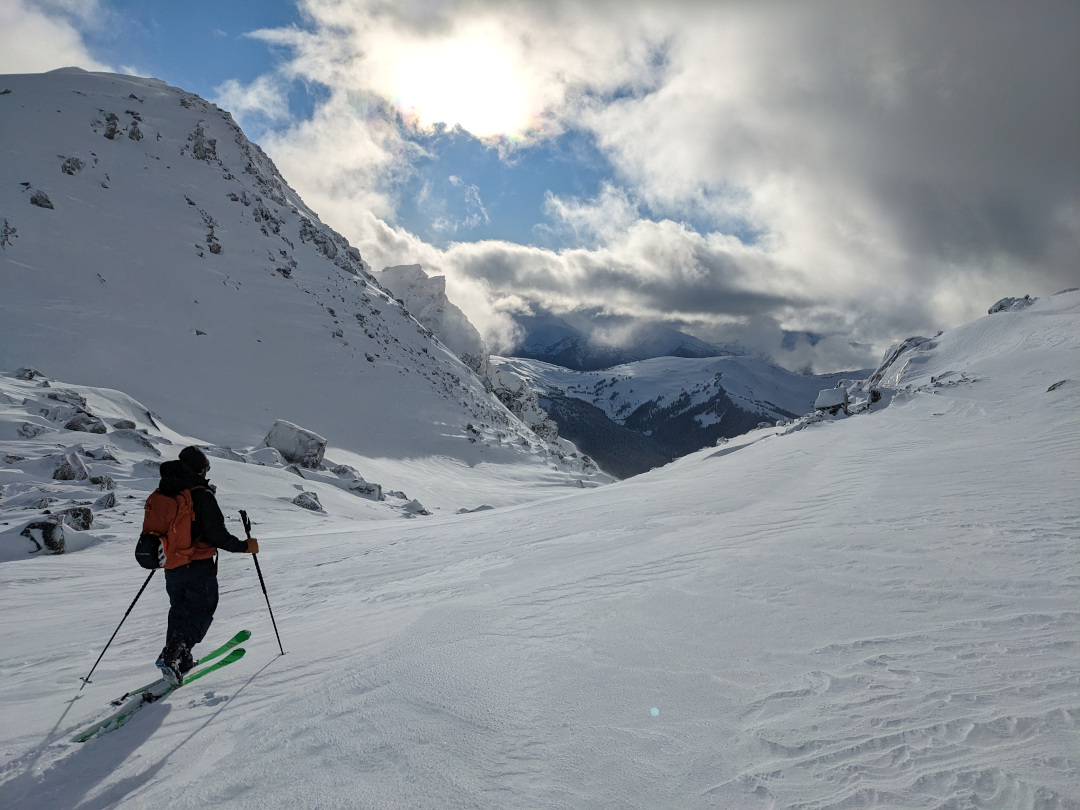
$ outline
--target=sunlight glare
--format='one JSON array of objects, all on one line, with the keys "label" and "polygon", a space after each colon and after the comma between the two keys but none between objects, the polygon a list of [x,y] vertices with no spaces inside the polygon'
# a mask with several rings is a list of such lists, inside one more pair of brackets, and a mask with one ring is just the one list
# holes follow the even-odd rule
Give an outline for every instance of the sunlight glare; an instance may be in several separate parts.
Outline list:
[{"label": "sunlight glare", "polygon": [[525,88],[516,76],[509,56],[488,42],[473,40],[455,42],[406,55],[398,62],[395,73],[395,96],[399,108],[425,130],[441,122],[451,127],[458,125],[479,138],[520,135],[527,128],[529,121]]}]

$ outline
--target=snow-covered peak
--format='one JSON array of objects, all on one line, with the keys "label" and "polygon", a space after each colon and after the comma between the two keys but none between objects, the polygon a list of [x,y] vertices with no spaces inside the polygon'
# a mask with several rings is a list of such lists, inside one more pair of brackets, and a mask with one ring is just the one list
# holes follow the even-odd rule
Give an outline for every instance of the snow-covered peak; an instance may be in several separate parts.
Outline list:
[{"label": "snow-covered peak", "polygon": [[402,265],[384,268],[377,276],[378,280],[398,299],[421,325],[428,329],[444,344],[476,372],[483,374],[487,364],[488,352],[480,334],[462,311],[447,298],[445,276],[429,276],[420,265]]},{"label": "snow-covered peak", "polygon": [[[182,434],[224,446],[253,446],[279,418],[326,436],[331,447],[367,459],[451,458],[468,465],[494,461],[544,468],[563,451],[544,442],[506,410],[481,379],[373,279],[359,252],[308,209],[261,149],[247,139],[228,113],[192,94],[153,79],[58,70],[48,74],[0,78],[0,143],[8,158],[0,162],[0,261],[2,265],[0,372],[30,366],[67,383],[120,390],[146,404]],[[455,336],[465,335],[467,322],[444,304],[443,313]]]}]

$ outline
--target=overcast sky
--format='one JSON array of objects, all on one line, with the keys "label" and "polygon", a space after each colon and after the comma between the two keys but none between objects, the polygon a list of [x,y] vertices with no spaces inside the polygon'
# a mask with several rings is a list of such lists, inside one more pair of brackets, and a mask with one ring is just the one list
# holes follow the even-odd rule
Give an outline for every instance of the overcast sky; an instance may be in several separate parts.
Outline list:
[{"label": "overcast sky", "polygon": [[323,219],[351,239],[373,267],[417,262],[448,277],[448,292],[500,351],[514,336],[506,313],[581,307],[673,325],[715,342],[737,341],[791,368],[825,371],[873,365],[890,342],[971,321],[1003,296],[1046,295],[1080,284],[1080,3],[1064,0],[713,2],[689,0],[557,2],[553,0],[299,0],[4,0],[0,5],[0,73],[33,72],[69,65],[155,76],[228,108]]}]

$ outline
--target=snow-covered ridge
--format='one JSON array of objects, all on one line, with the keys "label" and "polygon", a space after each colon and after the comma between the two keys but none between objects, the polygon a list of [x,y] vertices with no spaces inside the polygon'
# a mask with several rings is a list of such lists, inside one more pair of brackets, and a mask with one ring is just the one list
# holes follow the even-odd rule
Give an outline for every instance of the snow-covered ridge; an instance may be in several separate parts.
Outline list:
[{"label": "snow-covered ridge", "polygon": [[[1020,314],[1038,302],[1037,313],[1052,315],[1072,311],[1078,290],[1074,288],[1059,293],[1043,301],[1029,296],[1003,299],[988,309],[988,316],[928,338],[917,336],[909,338],[887,350],[879,367],[857,391],[874,386],[909,391],[921,388],[972,380],[984,364],[998,362],[1002,356],[1021,357],[1026,353],[1066,345],[1070,339],[1069,334],[1053,328],[1037,328],[1047,322],[1025,317]],[[1028,328],[1014,328],[1020,322]]]},{"label": "snow-covered ridge", "polygon": [[0,161],[0,222],[3,226],[0,371],[31,367],[66,383],[119,390],[149,405],[180,433],[220,446],[254,446],[275,419],[284,419],[327,437],[335,449],[369,460],[441,457],[467,464],[524,464],[543,479],[568,456],[564,448],[541,440],[505,408],[478,377],[371,276],[358,252],[307,208],[260,149],[248,141],[228,113],[191,94],[153,79],[65,70],[47,74],[0,77],[0,146],[10,158]]}]

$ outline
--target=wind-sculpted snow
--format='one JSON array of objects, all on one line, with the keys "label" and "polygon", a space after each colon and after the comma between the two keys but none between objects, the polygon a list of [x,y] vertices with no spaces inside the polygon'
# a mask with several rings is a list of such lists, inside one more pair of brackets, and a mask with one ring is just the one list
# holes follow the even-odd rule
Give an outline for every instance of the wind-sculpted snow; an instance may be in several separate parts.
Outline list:
[{"label": "wind-sculpted snow", "polygon": [[[409,492],[435,514],[404,520],[380,502],[296,478],[297,487],[317,492],[325,512],[305,511],[261,490],[290,472],[220,458],[213,465],[226,514],[245,507],[256,521],[261,563],[287,655],[280,656],[250,557],[225,554],[219,570],[223,596],[207,649],[244,626],[254,631],[245,659],[173,698],[145,709],[121,731],[84,745],[68,742],[73,732],[105,714],[108,699],[150,679],[166,622],[162,590],[149,587],[85,690],[77,689],[144,577],[129,558],[132,536],[106,538],[77,554],[39,556],[0,565],[1,807],[70,807],[669,808],[1080,808],[1080,553],[1076,483],[1080,470],[1080,292],[988,317],[935,337],[923,363],[890,370],[896,385],[867,413],[757,430],[616,485],[460,515],[431,508],[426,495]],[[505,491],[508,482],[465,469],[438,477],[443,495],[469,483],[478,505]],[[110,425],[114,416],[83,388],[74,390]]]}]

